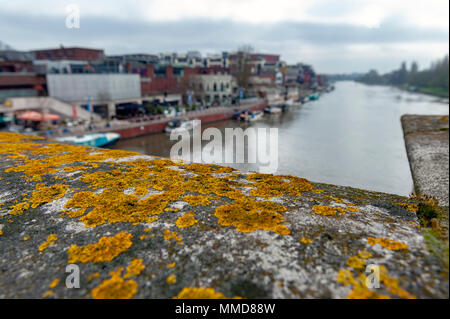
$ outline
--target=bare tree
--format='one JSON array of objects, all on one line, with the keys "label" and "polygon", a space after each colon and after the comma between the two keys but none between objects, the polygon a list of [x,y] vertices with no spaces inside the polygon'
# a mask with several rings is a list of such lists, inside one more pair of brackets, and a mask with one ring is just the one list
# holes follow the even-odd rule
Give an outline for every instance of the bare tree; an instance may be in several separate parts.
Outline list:
[{"label": "bare tree", "polygon": [[239,87],[246,89],[248,88],[250,83],[251,69],[252,68],[250,55],[254,50],[251,45],[244,45],[239,47],[237,52],[232,62],[234,67],[233,70]]}]

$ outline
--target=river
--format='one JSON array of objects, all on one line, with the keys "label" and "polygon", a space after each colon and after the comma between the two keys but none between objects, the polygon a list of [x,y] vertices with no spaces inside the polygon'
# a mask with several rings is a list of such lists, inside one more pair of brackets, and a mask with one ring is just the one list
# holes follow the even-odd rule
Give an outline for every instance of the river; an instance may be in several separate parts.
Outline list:
[{"label": "river", "polygon": [[[342,185],[402,195],[409,195],[413,188],[413,184],[405,148],[400,118],[404,114],[449,114],[448,100],[444,100],[428,95],[406,92],[395,88],[382,86],[371,86],[349,81],[336,82],[334,91],[322,94],[319,100],[309,102],[278,115],[266,115],[262,120],[248,124],[230,120],[202,125],[202,129],[209,127],[218,127],[223,133],[225,128],[243,127],[278,128],[278,168],[275,174],[289,174],[310,179],[311,181]],[[145,154],[169,157],[171,147],[177,142],[170,140],[168,134],[161,133],[121,140],[116,143],[113,148],[134,151]],[[225,164],[244,170],[257,170],[256,164]]]}]

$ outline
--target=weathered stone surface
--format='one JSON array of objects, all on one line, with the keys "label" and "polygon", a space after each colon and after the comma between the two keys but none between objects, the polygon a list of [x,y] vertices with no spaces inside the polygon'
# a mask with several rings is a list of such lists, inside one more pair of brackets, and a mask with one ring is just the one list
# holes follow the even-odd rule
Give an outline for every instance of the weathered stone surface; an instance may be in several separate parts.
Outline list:
[{"label": "weathered stone surface", "polygon": [[[314,183],[295,177],[246,173],[218,166],[179,163],[128,152],[70,146],[29,139],[19,135],[0,133],[0,298],[105,298],[110,297],[131,298],[213,297],[276,298],[371,298],[380,297],[403,298],[448,298],[448,275],[438,259],[429,253],[416,218],[414,203],[409,198],[345,187]],[[366,289],[364,271],[368,264],[381,265],[381,284],[379,289]],[[81,288],[66,289],[66,267],[70,262],[80,266]]]},{"label": "weathered stone surface", "polygon": [[432,116],[410,115],[404,115],[401,120],[405,136],[405,143],[412,173],[415,187],[417,193],[426,194],[436,197],[439,201],[439,205],[449,207],[449,128],[448,116]]}]

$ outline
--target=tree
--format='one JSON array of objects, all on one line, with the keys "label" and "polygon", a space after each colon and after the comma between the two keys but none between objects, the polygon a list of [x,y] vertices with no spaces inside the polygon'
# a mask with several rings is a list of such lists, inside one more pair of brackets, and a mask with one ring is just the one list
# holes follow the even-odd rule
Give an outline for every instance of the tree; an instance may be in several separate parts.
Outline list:
[{"label": "tree", "polygon": [[248,45],[242,45],[238,50],[238,51],[234,57],[233,62],[234,67],[234,71],[238,86],[242,88],[247,89],[250,83],[251,69],[252,65],[251,64],[251,59],[250,55],[254,50],[252,46]]}]

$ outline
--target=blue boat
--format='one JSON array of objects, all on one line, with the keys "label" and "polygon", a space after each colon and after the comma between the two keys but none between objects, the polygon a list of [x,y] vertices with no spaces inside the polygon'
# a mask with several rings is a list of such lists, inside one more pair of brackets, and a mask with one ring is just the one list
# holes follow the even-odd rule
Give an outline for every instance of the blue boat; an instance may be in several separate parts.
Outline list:
[{"label": "blue boat", "polygon": [[120,134],[111,132],[109,133],[91,133],[80,136],[71,136],[56,138],[58,142],[70,143],[76,145],[89,146],[98,147],[102,147],[115,142],[120,139]]},{"label": "blue boat", "polygon": [[318,100],[320,95],[318,94],[320,93],[315,93],[313,94],[312,94],[309,96],[309,100],[314,101],[314,100]]}]

